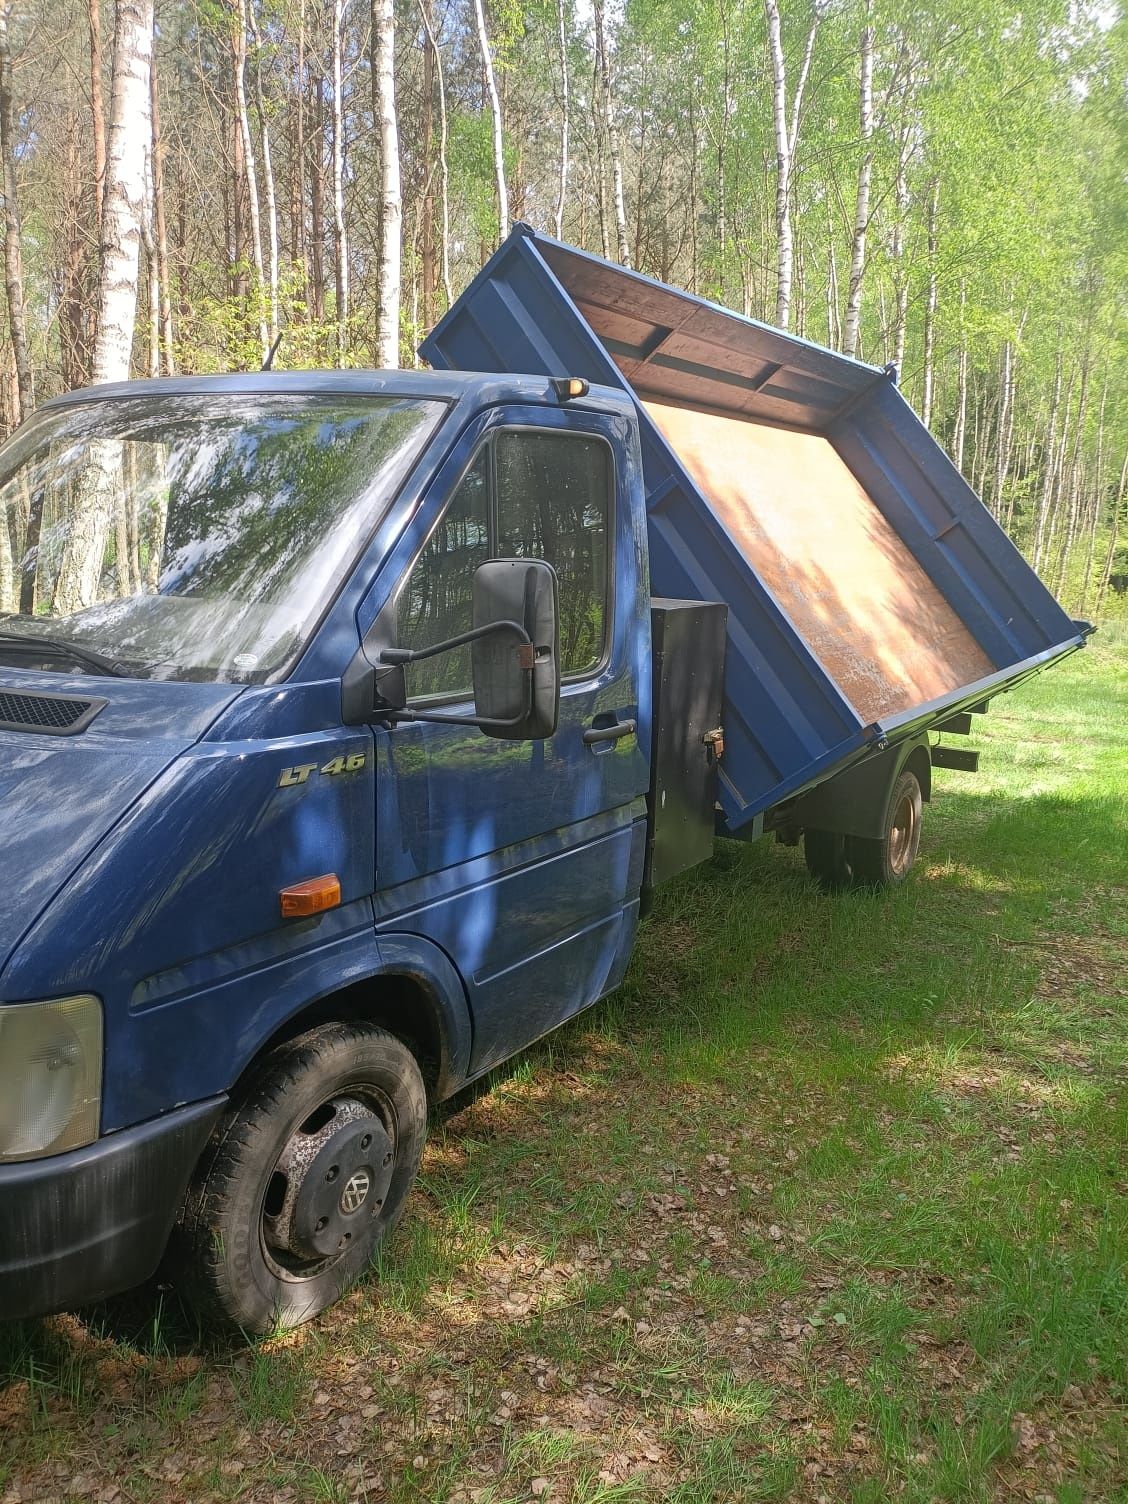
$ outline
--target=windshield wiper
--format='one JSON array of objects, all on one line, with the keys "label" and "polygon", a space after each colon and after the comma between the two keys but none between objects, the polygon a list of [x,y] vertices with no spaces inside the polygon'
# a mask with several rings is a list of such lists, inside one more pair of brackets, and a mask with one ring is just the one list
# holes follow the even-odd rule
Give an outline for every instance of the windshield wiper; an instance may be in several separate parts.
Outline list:
[{"label": "windshield wiper", "polygon": [[55,638],[20,633],[0,632],[0,648],[13,648],[34,655],[57,659],[69,659],[88,668],[101,675],[119,677],[129,677],[128,671],[111,659],[86,648],[79,647]]}]

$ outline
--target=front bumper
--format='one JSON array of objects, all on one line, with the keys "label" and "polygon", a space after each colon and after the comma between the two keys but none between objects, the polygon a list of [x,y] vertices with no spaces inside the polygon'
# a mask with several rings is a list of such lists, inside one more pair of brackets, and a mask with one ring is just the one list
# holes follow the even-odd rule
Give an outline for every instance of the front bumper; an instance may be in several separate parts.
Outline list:
[{"label": "front bumper", "polygon": [[182,1108],[138,1126],[111,1134],[82,1149],[44,1159],[0,1166],[0,1320],[18,1319],[68,1309],[130,1288],[150,1277],[159,1263],[191,1173],[227,1099],[219,1097]]}]

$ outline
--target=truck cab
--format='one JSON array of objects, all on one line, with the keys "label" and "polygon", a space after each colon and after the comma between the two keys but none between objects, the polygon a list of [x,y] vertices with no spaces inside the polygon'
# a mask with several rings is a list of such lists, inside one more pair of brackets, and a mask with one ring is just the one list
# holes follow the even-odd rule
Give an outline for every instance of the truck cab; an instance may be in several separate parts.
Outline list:
[{"label": "truck cab", "polygon": [[[642,893],[650,764],[650,605],[637,424],[625,393],[544,379],[392,372],[193,378],[93,389],[47,404],[4,450],[0,493],[25,524],[0,629],[0,1003],[0,1313],[11,1318],[71,1306],[144,1281],[163,1259],[217,1313],[249,1330],[304,1319],[355,1279],[400,1213],[421,1152],[427,1109],[615,987],[631,953]],[[492,560],[548,594],[524,644],[509,630],[530,601],[485,578]]]}]

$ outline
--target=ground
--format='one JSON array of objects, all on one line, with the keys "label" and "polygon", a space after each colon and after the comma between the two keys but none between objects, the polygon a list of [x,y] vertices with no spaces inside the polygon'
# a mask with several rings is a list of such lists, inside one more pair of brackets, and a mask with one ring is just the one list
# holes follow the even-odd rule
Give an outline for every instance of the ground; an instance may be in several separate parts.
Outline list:
[{"label": "ground", "polygon": [[0,1501],[78,1497],[102,1500],[563,1501],[853,1500],[1107,1500],[1127,1497],[1124,1062],[1128,942],[1128,632],[1117,630],[993,707],[976,727],[980,775],[939,772],[917,871],[896,894],[824,896],[808,880],[798,851],[724,843],[714,862],[661,894],[623,989],[520,1060],[471,1105],[435,1124],[414,1209],[365,1285],[317,1325],[261,1343],[219,1346],[195,1333],[167,1294],[98,1313],[0,1329]]}]

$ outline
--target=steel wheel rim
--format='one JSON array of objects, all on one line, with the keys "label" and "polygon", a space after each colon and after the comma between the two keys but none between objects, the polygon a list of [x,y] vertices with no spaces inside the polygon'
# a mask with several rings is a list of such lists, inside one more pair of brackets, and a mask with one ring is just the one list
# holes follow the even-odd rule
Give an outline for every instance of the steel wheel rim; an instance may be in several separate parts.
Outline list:
[{"label": "steel wheel rim", "polygon": [[[331,1269],[351,1254],[352,1244],[322,1258],[305,1258],[274,1245],[268,1234],[271,1219],[268,1213],[268,1201],[272,1183],[294,1139],[302,1130],[303,1126],[336,1101],[346,1097],[366,1106],[380,1119],[391,1142],[392,1161],[391,1170],[394,1179],[398,1151],[399,1135],[394,1106],[384,1093],[369,1083],[344,1086],[327,1095],[292,1127],[265,1182],[260,1200],[257,1220],[260,1249],[266,1265],[277,1279],[291,1283],[303,1283]],[[383,1222],[386,1208],[382,1201],[373,1218],[377,1226]]]},{"label": "steel wheel rim", "polygon": [[889,851],[890,867],[895,875],[901,876],[911,864],[915,847],[918,822],[916,803],[911,794],[906,793],[899,802],[895,810],[889,836]]}]

